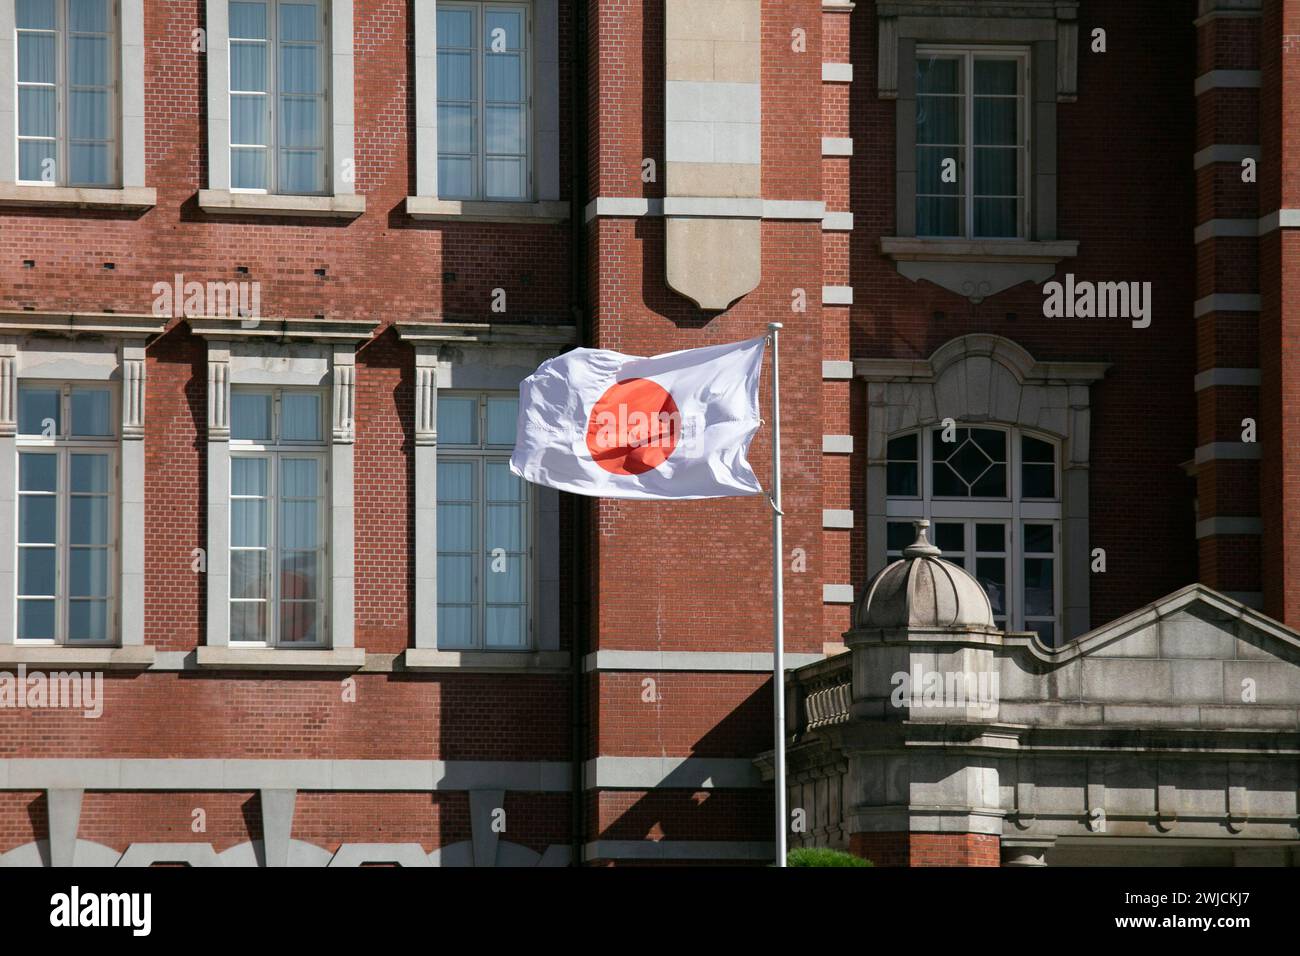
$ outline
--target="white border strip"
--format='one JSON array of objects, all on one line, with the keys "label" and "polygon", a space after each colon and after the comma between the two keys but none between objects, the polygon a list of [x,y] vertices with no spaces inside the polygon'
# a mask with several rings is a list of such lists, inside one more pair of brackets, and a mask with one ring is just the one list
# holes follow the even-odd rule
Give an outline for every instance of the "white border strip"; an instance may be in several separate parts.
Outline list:
[{"label": "white border strip", "polygon": [[[602,650],[584,656],[584,672],[605,671],[661,672],[674,671],[772,673],[774,655],[770,652],[725,652]],[[784,657],[787,667],[795,668],[823,660],[826,655],[815,653],[786,653]]]}]

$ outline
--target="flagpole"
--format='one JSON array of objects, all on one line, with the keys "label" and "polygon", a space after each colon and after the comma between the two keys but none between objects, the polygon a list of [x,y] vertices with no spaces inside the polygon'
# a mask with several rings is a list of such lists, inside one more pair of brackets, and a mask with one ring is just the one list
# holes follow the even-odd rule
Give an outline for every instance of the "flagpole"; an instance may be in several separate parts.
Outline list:
[{"label": "flagpole", "polygon": [[785,746],[786,742],[783,646],[784,628],[783,562],[780,439],[779,358],[778,335],[784,324],[773,322],[768,325],[772,347],[772,400],[773,416],[772,439],[772,487],[770,498],[773,509],[773,632],[774,642],[773,675],[775,750],[776,819],[776,867],[785,867],[787,854],[787,794],[785,778]]}]

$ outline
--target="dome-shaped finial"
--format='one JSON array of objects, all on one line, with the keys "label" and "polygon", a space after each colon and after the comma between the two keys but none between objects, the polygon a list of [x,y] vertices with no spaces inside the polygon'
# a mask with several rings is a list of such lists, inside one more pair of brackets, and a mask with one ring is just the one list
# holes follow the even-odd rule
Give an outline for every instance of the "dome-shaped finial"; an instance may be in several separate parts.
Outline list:
[{"label": "dome-shaped finial", "polygon": [[902,551],[903,558],[936,557],[942,553],[939,549],[927,539],[927,530],[930,526],[930,522],[925,519],[919,519],[913,522],[917,535],[916,540]]}]

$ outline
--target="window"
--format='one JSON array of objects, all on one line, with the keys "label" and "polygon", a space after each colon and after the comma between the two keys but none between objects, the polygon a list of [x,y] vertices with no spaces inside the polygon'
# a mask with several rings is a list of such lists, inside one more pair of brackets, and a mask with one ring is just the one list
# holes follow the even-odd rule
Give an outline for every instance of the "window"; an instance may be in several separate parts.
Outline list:
[{"label": "window", "polygon": [[321,646],[327,642],[327,443],[323,425],[324,392],[312,389],[236,389],[231,391],[230,490],[230,641],[275,646]]},{"label": "window", "polygon": [[1036,631],[1049,647],[1061,642],[1061,511],[1057,443],[1018,428],[980,427],[946,429],[937,427],[896,436],[888,440],[886,473],[887,557],[896,560],[915,537],[910,519],[924,517],[932,522],[935,543],[946,559],[967,569],[986,590],[999,628]]},{"label": "window", "polygon": [[17,434],[18,461],[17,594],[17,639],[47,643],[106,643],[116,640],[118,628],[115,598],[116,564],[117,440],[114,391],[106,385],[19,383]]},{"label": "window", "polygon": [[117,79],[119,74],[116,13],[114,0],[16,0],[17,108],[17,180],[22,183],[56,186],[108,187],[119,182]]},{"label": "window", "polygon": [[440,649],[525,649],[531,645],[531,496],[528,484],[510,472],[509,457],[515,441],[518,400],[516,395],[485,393],[473,394],[449,392],[438,395],[437,536],[438,637]]},{"label": "window", "polygon": [[1029,178],[1027,103],[1028,53],[1024,50],[981,49],[967,50],[942,47],[918,48],[916,56],[916,235],[922,237],[996,238],[1027,238],[1030,233],[1026,184]]},{"label": "window", "polygon": [[328,191],[327,104],[328,72],[327,13],[325,0],[232,0],[229,9],[230,145],[230,182],[232,190],[285,194],[323,194]]},{"label": "window", "polygon": [[526,5],[506,3],[437,3],[438,193],[444,199],[524,200],[531,194],[530,150],[530,67],[528,61],[529,9]]}]

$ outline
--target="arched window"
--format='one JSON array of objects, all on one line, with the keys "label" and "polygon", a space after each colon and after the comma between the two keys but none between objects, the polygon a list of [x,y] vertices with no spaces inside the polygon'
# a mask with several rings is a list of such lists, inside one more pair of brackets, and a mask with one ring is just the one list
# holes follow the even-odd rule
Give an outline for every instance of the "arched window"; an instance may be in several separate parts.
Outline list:
[{"label": "arched window", "polygon": [[986,588],[999,628],[1016,631],[1036,631],[1044,643],[1052,647],[1062,642],[1061,520],[1062,516],[1059,443],[1048,436],[1017,427],[986,425],[964,427],[936,425],[891,436],[887,445],[886,494],[887,558],[894,561],[914,538],[913,519],[926,518],[932,522],[933,540],[947,560],[965,567]]}]

